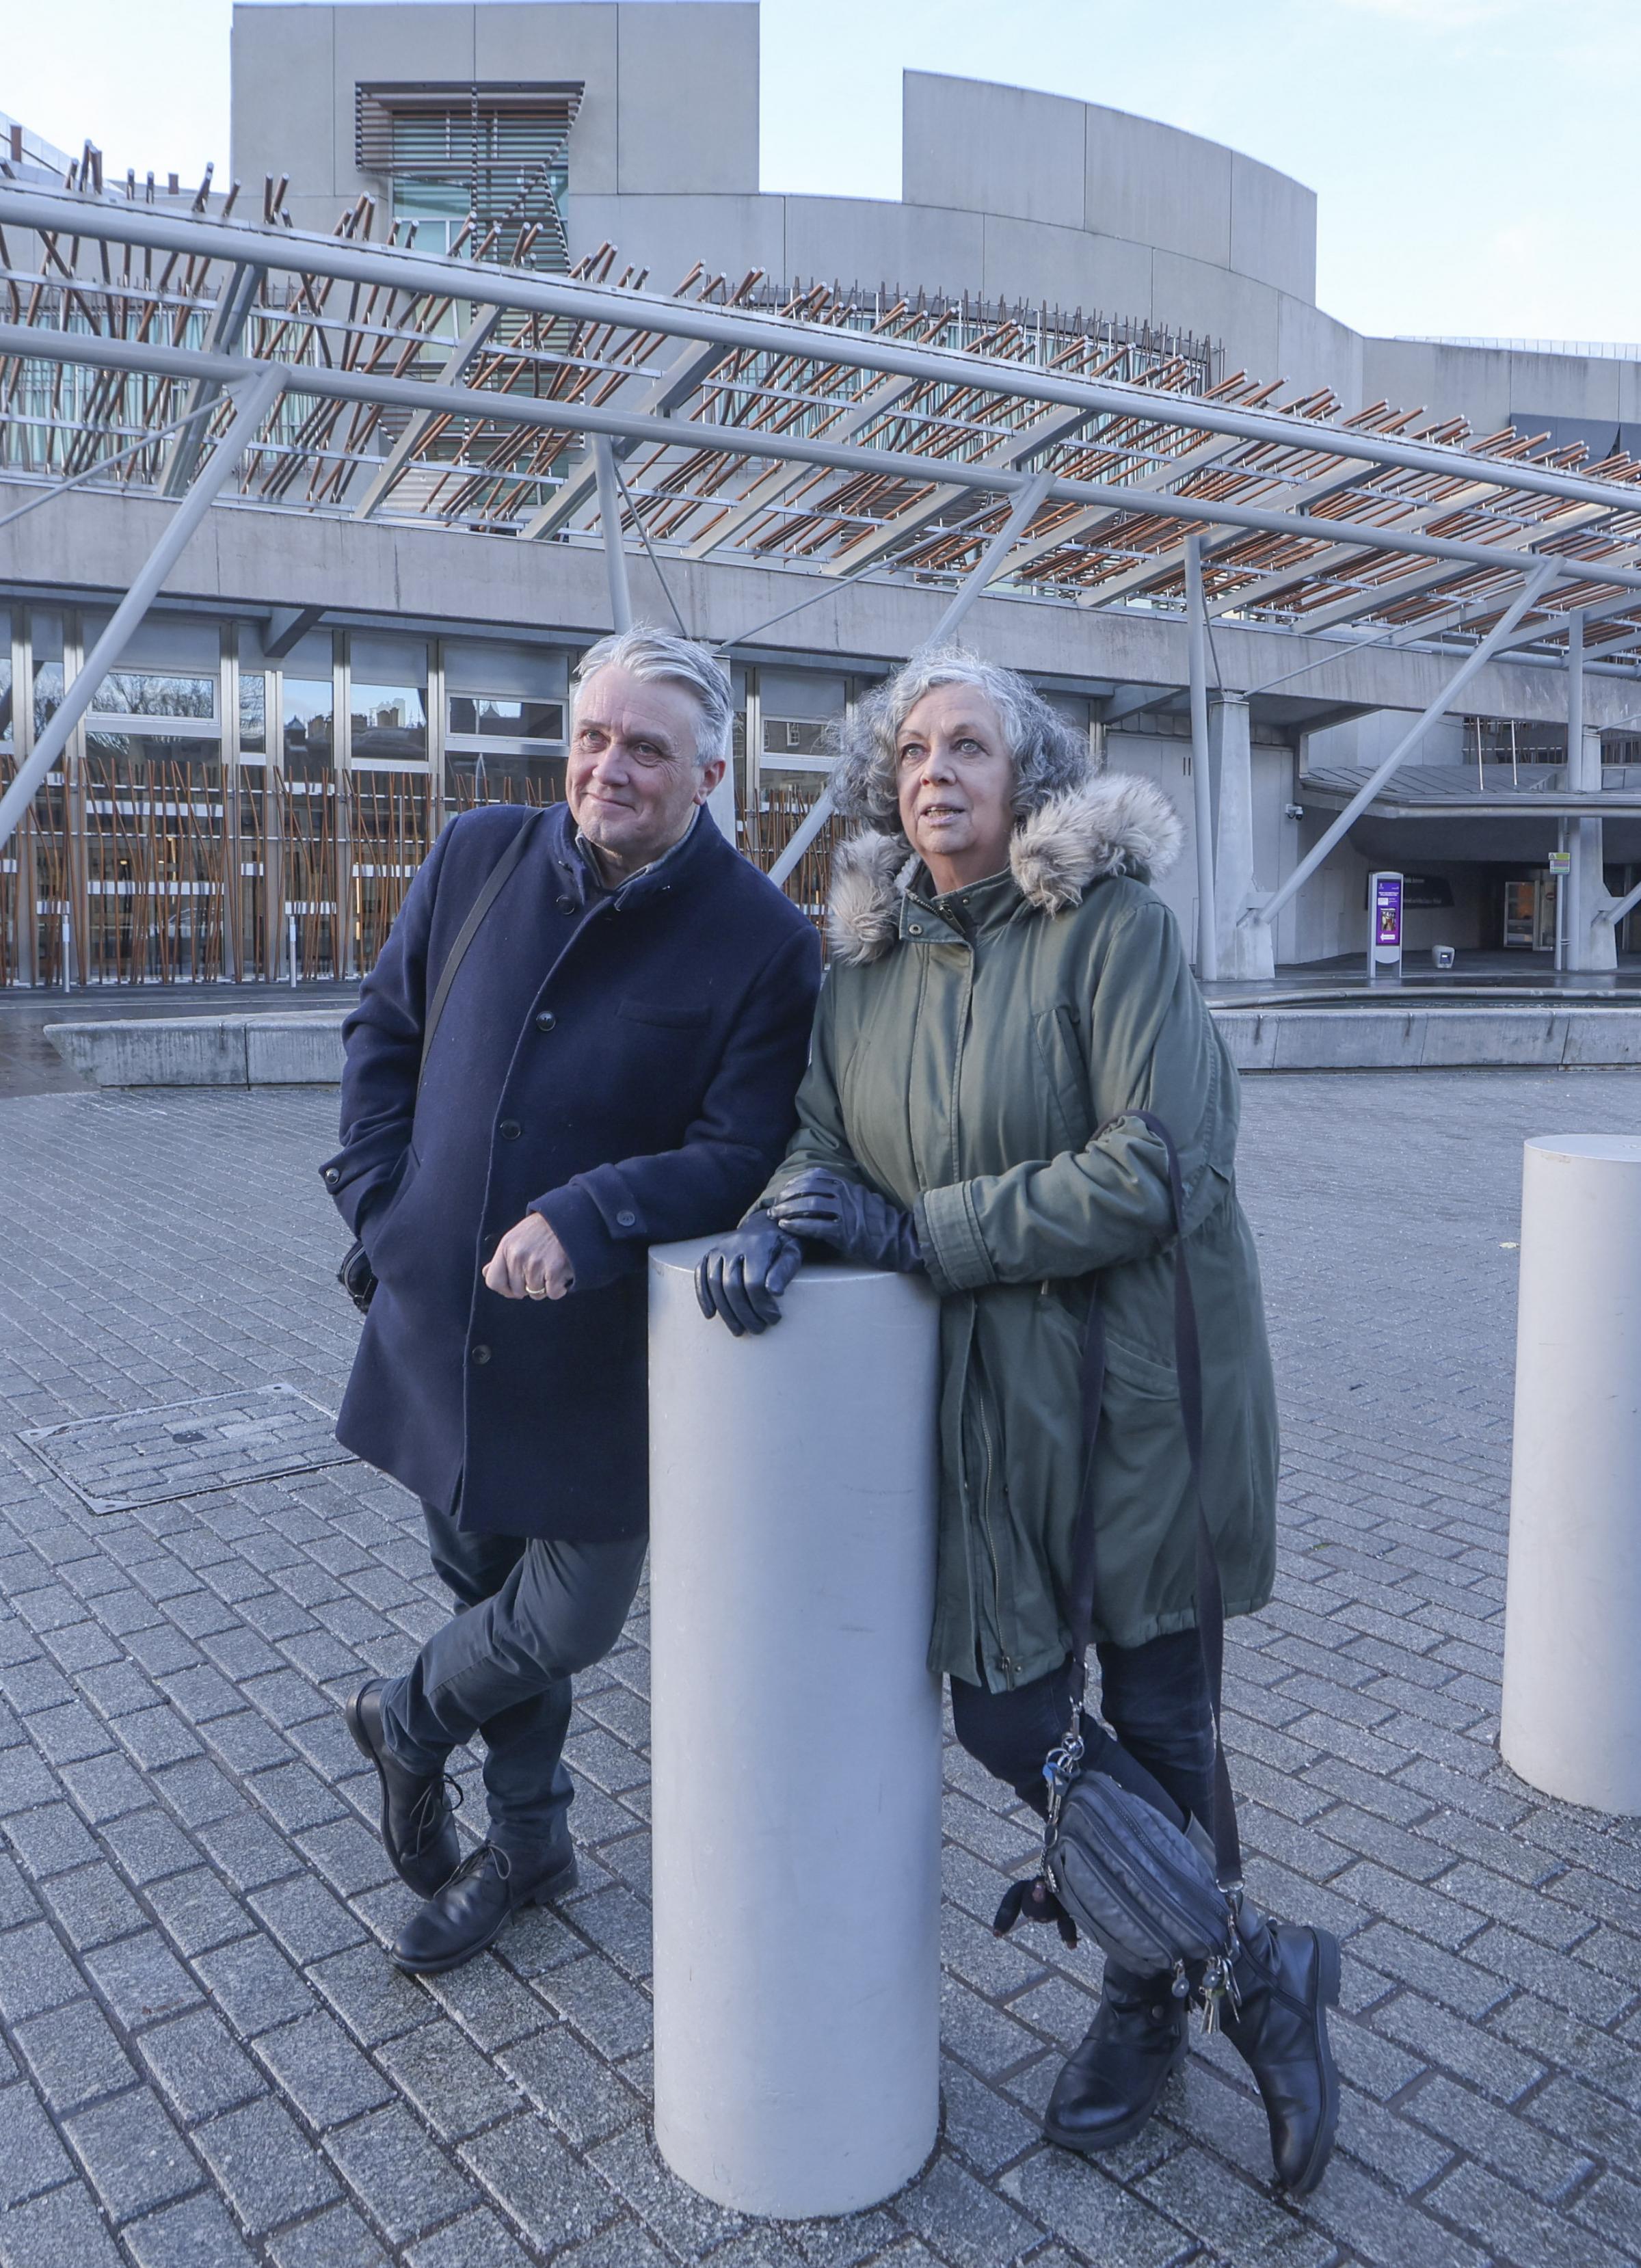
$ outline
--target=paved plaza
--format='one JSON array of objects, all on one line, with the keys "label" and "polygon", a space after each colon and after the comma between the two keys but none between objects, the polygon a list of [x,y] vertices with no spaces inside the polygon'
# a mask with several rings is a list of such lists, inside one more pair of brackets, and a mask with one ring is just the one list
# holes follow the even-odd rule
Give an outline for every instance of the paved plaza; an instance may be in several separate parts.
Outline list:
[{"label": "paved plaza", "polygon": [[[1520,1138],[1532,1131],[1636,1128],[1641,1074],[1495,1072],[1262,1079],[1246,1087],[1243,1186],[1265,1267],[1285,1432],[1277,1597],[1229,1646],[1227,1732],[1255,1891],[1277,1914],[1323,1922],[1346,1937],[1340,2149],[1321,2191],[1301,2209],[1272,2198],[1263,2117],[1234,2054],[1201,2038],[1146,2134],[1099,2167],[1044,2146],[1035,2122],[1061,2059],[1091,2020],[1097,1962],[1043,1931],[991,1938],[997,1899],[1034,1851],[1033,1822],[955,1749],[947,1751],[944,2130],[937,2156],[890,2206],[847,2220],[771,2228],[707,2205],[660,2167],[649,2138],[646,1628],[642,1595],[620,1649],[581,1683],[570,1749],[583,1885],[561,1910],[533,1913],[467,1969],[424,1983],[398,1976],[383,1948],[410,1906],[375,1840],[376,1786],[345,1734],[339,1705],[363,1674],[398,1670],[445,1612],[408,1496],[352,1463],[232,1484],[98,1514],[62,1473],[140,1495],[125,1468],[47,1463],[22,1433],[217,1396],[253,1424],[254,1390],[282,1385],[335,1410],[357,1322],[331,1277],[345,1241],[313,1169],[333,1144],[335,1095],[313,1090],[17,1094],[0,1108],[0,2261],[5,2268],[646,2268],[710,2257],[716,2268],[1276,2264],[1287,2268],[1614,2268],[1641,2255],[1641,1830],[1541,1800],[1496,1756]],[[172,1447],[211,1448],[205,1421],[173,1428]]]}]

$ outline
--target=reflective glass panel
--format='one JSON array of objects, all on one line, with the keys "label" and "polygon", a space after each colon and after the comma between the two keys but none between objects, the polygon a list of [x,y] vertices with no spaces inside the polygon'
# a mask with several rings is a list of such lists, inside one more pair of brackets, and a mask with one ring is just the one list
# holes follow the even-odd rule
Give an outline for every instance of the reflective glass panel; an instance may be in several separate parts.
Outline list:
[{"label": "reflective glass panel", "polygon": [[354,681],[350,694],[351,753],[354,762],[419,763],[425,761],[427,749],[427,718],[425,696],[420,688],[364,684]]},{"label": "reflective glass panel", "polygon": [[266,755],[266,718],[267,679],[261,671],[241,672],[239,679],[239,743],[242,755]]},{"label": "reflective glass panel", "polygon": [[557,743],[563,739],[564,718],[562,703],[518,695],[487,694],[452,694],[449,698],[449,732],[462,735],[532,740]]},{"label": "reflective glass panel", "polygon": [[216,681],[214,677],[171,675],[151,673],[117,671],[110,673],[93,697],[93,712],[163,717],[213,718],[216,712]]},{"label": "reflective glass panel", "polygon": [[287,767],[298,767],[316,762],[329,765],[334,740],[334,702],[332,680],[286,677],[283,681],[283,753]]}]

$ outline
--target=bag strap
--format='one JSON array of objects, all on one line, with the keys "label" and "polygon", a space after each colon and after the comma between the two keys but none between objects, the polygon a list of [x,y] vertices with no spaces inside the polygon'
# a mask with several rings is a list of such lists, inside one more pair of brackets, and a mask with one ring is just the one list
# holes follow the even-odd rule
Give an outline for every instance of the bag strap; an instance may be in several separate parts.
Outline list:
[{"label": "bag strap", "polygon": [[516,830],[476,895],[441,970],[426,1016],[417,1085],[418,1094],[431,1047],[451,988],[466,953],[489,910],[518,864],[540,821],[538,814],[527,819]]},{"label": "bag strap", "polygon": [[[1211,1830],[1217,1880],[1226,1892],[1239,1888],[1243,1876],[1240,1837],[1220,1725],[1224,1650],[1224,1594],[1218,1559],[1206,1513],[1203,1485],[1203,1431],[1200,1340],[1184,1244],[1185,1207],[1178,1151],[1166,1124],[1152,1112],[1136,1111],[1121,1114],[1141,1121],[1166,1150],[1174,1230],[1173,1254],[1175,1365],[1196,1511],[1196,1598],[1198,1635],[1213,1715],[1215,1750]],[[1106,1365],[1104,1322],[1096,1292],[1085,1336],[1081,1368],[1084,1483],[1073,1549],[1068,1615],[1072,1641],[1071,1699],[1074,1725],[1084,1699],[1095,1592],[1095,1513],[1093,1493],[1093,1454],[1099,1429]]]}]

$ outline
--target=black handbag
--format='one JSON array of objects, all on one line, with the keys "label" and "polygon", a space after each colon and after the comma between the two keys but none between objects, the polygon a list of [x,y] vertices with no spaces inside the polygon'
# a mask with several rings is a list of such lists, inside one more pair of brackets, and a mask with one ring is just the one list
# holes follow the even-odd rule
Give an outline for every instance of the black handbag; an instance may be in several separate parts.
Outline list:
[{"label": "black handbag", "polygon": [[[427,1012],[417,1080],[418,1097],[430,1049],[453,980],[475,932],[519,861],[534,828],[528,820],[517,828],[476,896],[446,958]],[[362,1240],[356,1237],[338,1268],[337,1280],[361,1314],[367,1314],[377,1287],[377,1279]]]},{"label": "black handbag", "polygon": [[1212,1821],[1178,1829],[1150,1804],[1103,1773],[1085,1771],[1081,1724],[1094,1598],[1094,1517],[1091,1476],[1106,1373],[1104,1329],[1097,1299],[1091,1313],[1080,1367],[1085,1476],[1065,1614],[1072,1638],[1069,1731],[1044,1763],[1048,1804],[1042,1859],[1036,1877],[1010,1888],[993,1925],[1000,1936],[1022,1915],[1056,1924],[1068,1944],[1084,1929],[1118,1967],[1140,1976],[1172,1972],[1174,1997],[1200,2003],[1206,2029],[1217,2028],[1220,1999],[1235,1992],[1233,1971],[1242,1869],[1235,1810],[1220,1729],[1224,1631],[1223,1588],[1202,1495],[1203,1405],[1200,1344],[1183,1241],[1184,1203],[1177,1150],[1166,1126],[1151,1112],[1132,1112],[1166,1146],[1173,1207],[1175,1361],[1196,1510],[1196,1584],[1197,1623],[1216,1729]]}]

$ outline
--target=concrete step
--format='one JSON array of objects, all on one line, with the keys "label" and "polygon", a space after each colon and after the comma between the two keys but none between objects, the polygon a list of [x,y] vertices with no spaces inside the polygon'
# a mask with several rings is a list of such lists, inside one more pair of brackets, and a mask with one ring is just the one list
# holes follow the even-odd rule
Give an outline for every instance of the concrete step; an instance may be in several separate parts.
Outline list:
[{"label": "concrete step", "polygon": [[1489,1005],[1426,1007],[1423,1005],[1225,1007],[1212,1012],[1239,1069],[1245,1072],[1481,1067],[1620,1067],[1641,1063],[1641,1006],[1564,1006],[1547,1003],[1542,1005]]},{"label": "concrete step", "polygon": [[305,1012],[74,1022],[46,1026],[45,1035],[65,1061],[83,1078],[100,1087],[339,1084],[342,1065],[342,1028],[346,1010],[314,1010]]},{"label": "concrete step", "polygon": [[[1239,1069],[1245,1072],[1480,1067],[1620,1067],[1641,1064],[1641,1006],[1564,1006],[1541,1005],[1216,1006],[1212,1012]],[[342,1075],[343,1010],[48,1025],[45,1035],[80,1077],[104,1087],[337,1084]]]}]

